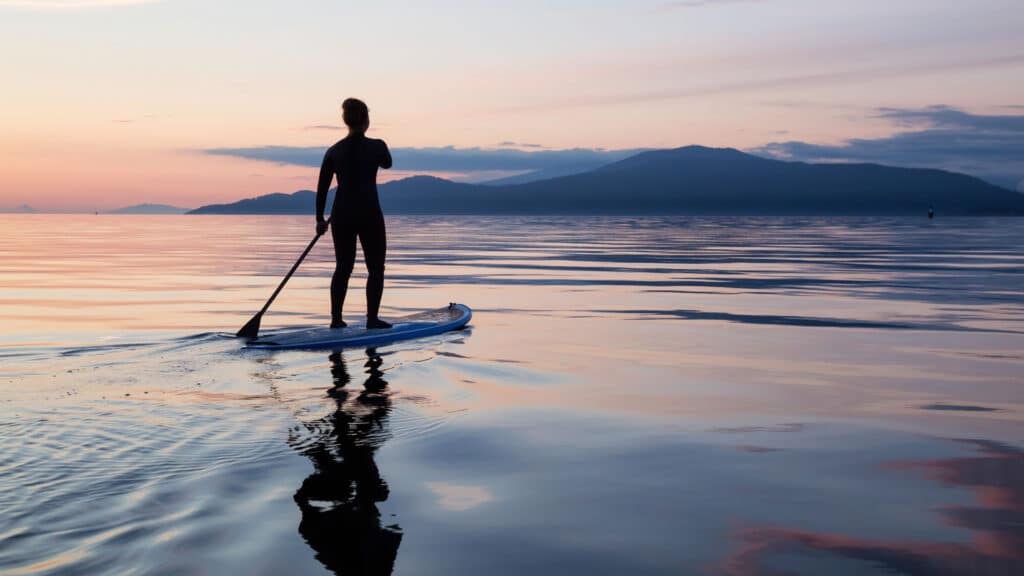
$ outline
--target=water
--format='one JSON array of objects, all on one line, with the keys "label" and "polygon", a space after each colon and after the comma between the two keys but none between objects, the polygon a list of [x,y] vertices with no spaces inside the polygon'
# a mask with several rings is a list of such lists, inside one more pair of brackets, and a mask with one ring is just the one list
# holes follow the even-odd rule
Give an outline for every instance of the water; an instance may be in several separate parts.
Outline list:
[{"label": "water", "polygon": [[[475,308],[467,331],[367,351],[246,351],[230,335],[256,311],[312,235],[311,217],[4,216],[0,220],[0,567],[4,574],[264,574],[381,573],[412,574],[1024,574],[1024,221],[1008,219],[874,219],[482,218],[390,217],[385,318],[458,300]],[[331,247],[319,245],[263,321],[265,331],[325,322]],[[363,312],[362,274],[354,279],[348,319]]]}]

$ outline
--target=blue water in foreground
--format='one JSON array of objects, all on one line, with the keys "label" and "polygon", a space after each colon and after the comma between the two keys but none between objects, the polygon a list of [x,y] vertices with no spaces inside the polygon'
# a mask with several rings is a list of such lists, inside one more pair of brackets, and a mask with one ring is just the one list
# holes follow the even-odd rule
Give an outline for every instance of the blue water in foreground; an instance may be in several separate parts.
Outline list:
[{"label": "blue water in foreground", "polygon": [[[312,219],[295,217],[1,216],[0,222],[0,573],[8,574],[702,574],[1024,574],[1024,221],[1013,219],[787,219],[390,217],[385,318],[460,301],[474,308],[473,322],[463,331],[371,349],[308,351],[246,350],[231,336],[259,307],[312,235]],[[319,245],[262,322],[265,330],[325,324],[331,246]],[[362,314],[364,275],[350,289],[349,317]]]}]

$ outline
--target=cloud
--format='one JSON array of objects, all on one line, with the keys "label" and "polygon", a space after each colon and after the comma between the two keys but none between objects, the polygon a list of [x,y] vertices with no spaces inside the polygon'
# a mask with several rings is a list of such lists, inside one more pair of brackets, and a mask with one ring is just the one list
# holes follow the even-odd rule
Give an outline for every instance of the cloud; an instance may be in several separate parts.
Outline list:
[{"label": "cloud", "polygon": [[[511,148],[460,148],[447,147],[397,148],[391,149],[396,167],[404,171],[421,172],[445,172],[461,174],[507,172],[558,171],[579,168],[588,169],[619,160],[642,151],[638,149],[613,151],[591,148],[582,148],[559,150],[523,150]],[[261,146],[263,147],[204,149],[201,153],[300,166],[320,167],[325,147]]]},{"label": "cloud", "polygon": [[460,485],[442,482],[427,482],[426,486],[438,497],[438,505],[447,510],[460,512],[475,508],[495,500],[492,492],[484,486],[466,485]]},{"label": "cloud", "polygon": [[[957,500],[933,507],[944,525],[964,531],[963,541],[951,542],[944,538],[896,539],[889,535],[856,536],[775,524],[742,526],[734,532],[733,548],[720,564],[710,567],[710,572],[732,576],[792,573],[802,568],[801,559],[812,557],[832,565],[869,566],[884,573],[915,574],[941,574],[950,576],[999,573],[1020,565],[1024,558],[1024,538],[1020,529],[1024,514],[1024,484],[1019,473],[1024,465],[1024,452],[1013,446],[985,440],[958,440],[976,453],[933,460],[910,460],[887,463],[884,468],[891,471],[915,471],[941,486],[958,489],[959,493],[973,495],[973,501],[958,495]],[[978,567],[995,567],[989,571]]]},{"label": "cloud", "polygon": [[158,118],[158,114],[154,114],[150,113],[139,117],[129,118],[120,118],[112,120],[113,123],[120,124],[133,124],[142,121],[146,120],[150,120]]},{"label": "cloud", "polygon": [[505,141],[498,143],[498,147],[524,148],[528,148],[541,149],[545,147],[541,144],[527,143],[520,143],[512,141]]},{"label": "cloud", "polygon": [[869,82],[887,78],[903,78],[911,76],[989,68],[1016,67],[1024,63],[1024,53],[1019,53],[979,58],[945,59],[901,63],[798,74],[711,84],[700,86],[688,86],[650,91],[621,93],[595,97],[566,99],[497,108],[489,111],[497,113],[508,113],[595,106],[633,104],[736,93],[745,93],[782,88],[816,87],[828,85]]},{"label": "cloud", "polygon": [[92,8],[148,4],[158,2],[162,0],[0,0],[0,7],[10,7],[28,9],[51,10]]},{"label": "cloud", "polygon": [[303,126],[301,130],[309,131],[313,131],[326,130],[333,131],[342,130],[343,126],[338,125],[322,124],[318,124],[312,125]]},{"label": "cloud", "polygon": [[749,151],[776,158],[822,162],[863,162],[942,169],[974,175],[1006,188],[1021,189],[1024,175],[1024,115],[984,115],[972,114],[953,107],[939,105],[918,109],[880,108],[872,117],[893,122],[902,130],[888,137],[869,139],[851,139],[837,145],[827,145],[796,141],[774,142]]},{"label": "cloud", "polygon": [[805,429],[804,423],[785,423],[783,424],[764,426],[746,426],[726,428],[715,428],[711,432],[726,433],[739,433],[743,434],[747,433],[766,432],[778,432],[782,433],[801,432]]}]

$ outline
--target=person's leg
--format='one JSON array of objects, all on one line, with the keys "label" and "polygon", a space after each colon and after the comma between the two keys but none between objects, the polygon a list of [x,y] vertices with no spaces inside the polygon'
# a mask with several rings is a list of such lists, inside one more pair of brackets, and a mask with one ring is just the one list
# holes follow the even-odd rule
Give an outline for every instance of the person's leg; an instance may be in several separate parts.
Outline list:
[{"label": "person's leg", "polygon": [[346,325],[343,319],[343,308],[346,297],[348,284],[354,266],[356,243],[356,228],[349,223],[340,220],[332,221],[331,227],[335,250],[336,260],[336,268],[331,281],[331,328],[342,327]]},{"label": "person's leg", "polygon": [[386,252],[386,232],[383,217],[382,214],[365,223],[360,231],[359,236],[368,272],[368,277],[366,287],[367,309],[367,328],[391,328],[390,324],[379,319],[378,315],[384,286],[384,272]]}]

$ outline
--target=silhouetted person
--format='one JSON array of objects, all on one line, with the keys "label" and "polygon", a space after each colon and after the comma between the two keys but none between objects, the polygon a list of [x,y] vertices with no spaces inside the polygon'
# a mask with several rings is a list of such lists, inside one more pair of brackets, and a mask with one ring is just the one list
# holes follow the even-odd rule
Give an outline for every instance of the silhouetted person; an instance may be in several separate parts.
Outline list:
[{"label": "silhouetted person", "polygon": [[332,181],[336,176],[338,185],[330,222],[336,257],[336,267],[331,284],[331,328],[346,326],[342,316],[349,279],[354,266],[357,236],[361,244],[368,272],[367,289],[367,328],[391,328],[390,324],[379,319],[378,314],[383,291],[386,238],[385,224],[379,201],[376,183],[377,168],[389,169],[392,165],[392,158],[384,140],[367,138],[365,134],[369,126],[368,108],[361,100],[350,98],[343,101],[343,119],[349,130],[348,136],[331,146],[325,154],[320,171],[316,200],[317,235],[325,233],[328,225],[324,218],[327,195]]},{"label": "silhouetted person", "polygon": [[934,217],[934,207],[932,206],[930,206],[928,212],[928,217],[929,219],[933,219]]},{"label": "silhouetted person", "polygon": [[295,448],[311,460],[315,471],[304,481],[293,497],[303,515],[298,530],[323,565],[337,574],[368,575],[391,575],[402,536],[398,525],[382,526],[377,503],[387,500],[389,491],[374,461],[375,451],[386,438],[391,402],[379,367],[381,360],[374,350],[369,348],[365,388],[353,399],[345,386],[350,380],[341,352],[335,352],[329,356],[334,385],[328,392],[338,408],[331,414],[305,425],[312,436],[311,441],[293,438]]}]

